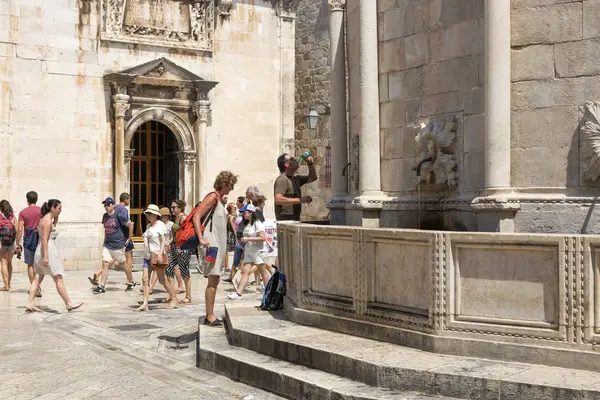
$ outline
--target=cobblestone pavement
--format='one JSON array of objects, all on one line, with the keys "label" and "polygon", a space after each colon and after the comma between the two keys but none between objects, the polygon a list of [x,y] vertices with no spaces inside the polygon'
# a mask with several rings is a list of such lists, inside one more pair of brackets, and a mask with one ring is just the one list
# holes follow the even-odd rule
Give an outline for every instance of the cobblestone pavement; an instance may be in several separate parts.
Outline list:
[{"label": "cobblestone pavement", "polygon": [[[46,312],[31,314],[25,312],[28,283],[27,275],[19,273],[14,275],[11,293],[0,292],[0,399],[98,399],[102,398],[197,399],[281,399],[276,396],[195,367],[197,319],[204,314],[204,297],[205,279],[196,273],[192,274],[194,299],[192,304],[169,310],[162,304],[151,304],[149,313],[134,312],[142,296],[137,288],[128,292],[124,291],[124,273],[112,270],[105,294],[92,294],[87,272],[66,272],[65,283],[73,302],[84,301],[84,307],[68,314],[56,291],[52,280],[48,278],[42,283],[43,297],[35,302]],[[227,293],[232,289],[231,285],[222,284],[218,293],[217,310],[221,310]],[[258,302],[259,295],[250,294],[243,301]],[[158,290],[153,299],[165,298],[165,292]],[[138,271],[135,279],[142,280]]]}]

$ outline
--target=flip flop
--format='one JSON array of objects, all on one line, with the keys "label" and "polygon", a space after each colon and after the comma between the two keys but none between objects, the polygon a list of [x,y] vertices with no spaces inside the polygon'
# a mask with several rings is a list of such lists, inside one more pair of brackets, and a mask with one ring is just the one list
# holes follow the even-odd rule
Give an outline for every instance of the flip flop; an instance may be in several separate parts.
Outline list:
[{"label": "flip flop", "polygon": [[186,297],[187,298],[184,298],[180,300],[178,300],[178,303],[181,304],[189,304],[191,303],[191,299],[190,299]]},{"label": "flip flop", "polygon": [[206,325],[210,327],[219,327],[223,326],[223,321],[219,319],[218,318],[211,322],[207,319],[205,317],[204,321],[204,325]]},{"label": "flip flop", "polygon": [[178,308],[178,302],[170,302],[167,308],[169,309],[173,309]]},{"label": "flip flop", "polygon": [[140,312],[148,311],[149,309],[146,305],[146,307],[141,306],[137,308],[136,307],[135,311]]},{"label": "flip flop", "polygon": [[79,303],[73,306],[67,306],[66,308],[68,312],[74,311],[75,310],[81,307],[84,303],[82,302]]},{"label": "flip flop", "polygon": [[7,287],[2,287],[1,289],[0,287],[0,292],[7,292],[11,289]]},{"label": "flip flop", "polygon": [[178,288],[175,292],[175,294],[180,294],[185,293],[185,290],[179,289]]},{"label": "flip flop", "polygon": [[27,313],[33,313],[38,312],[43,313],[43,310],[40,309],[34,306],[33,308],[27,307],[25,308]]}]

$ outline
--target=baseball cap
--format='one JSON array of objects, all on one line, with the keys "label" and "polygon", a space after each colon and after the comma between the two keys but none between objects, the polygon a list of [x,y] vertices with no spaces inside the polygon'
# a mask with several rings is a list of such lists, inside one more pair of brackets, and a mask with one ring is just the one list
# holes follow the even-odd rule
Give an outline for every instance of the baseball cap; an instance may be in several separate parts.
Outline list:
[{"label": "baseball cap", "polygon": [[104,204],[115,204],[115,200],[113,199],[114,198],[108,197],[101,203]]},{"label": "baseball cap", "polygon": [[245,211],[256,212],[256,208],[253,204],[249,203],[250,204],[247,204],[239,211],[243,212]]}]

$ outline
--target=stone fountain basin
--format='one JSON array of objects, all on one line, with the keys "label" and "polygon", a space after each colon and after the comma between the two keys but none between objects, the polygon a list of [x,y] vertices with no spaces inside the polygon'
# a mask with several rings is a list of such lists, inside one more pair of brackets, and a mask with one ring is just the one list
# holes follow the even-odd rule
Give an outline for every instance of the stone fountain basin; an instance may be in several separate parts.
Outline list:
[{"label": "stone fountain basin", "polygon": [[287,278],[286,313],[295,322],[440,353],[535,363],[600,371],[600,353],[596,353],[596,346],[600,341],[600,235],[494,233],[431,231],[315,225],[286,222],[278,224],[279,263]]}]

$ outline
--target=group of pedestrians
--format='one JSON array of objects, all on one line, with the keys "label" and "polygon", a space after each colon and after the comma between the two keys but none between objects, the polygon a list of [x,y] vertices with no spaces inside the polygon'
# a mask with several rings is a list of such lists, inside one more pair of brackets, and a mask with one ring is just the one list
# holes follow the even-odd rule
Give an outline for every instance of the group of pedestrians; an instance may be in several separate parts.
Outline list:
[{"label": "group of pedestrians", "polygon": [[[226,204],[227,196],[237,183],[238,177],[229,171],[222,171],[216,176],[212,191],[199,203],[188,221],[185,201],[173,200],[169,208],[150,204],[143,212],[148,222],[143,238],[145,252],[142,279],[143,300],[137,310],[146,311],[154,285],[158,282],[166,289],[168,308],[192,302],[190,271],[190,261],[194,251],[178,247],[175,238],[182,226],[192,224],[197,244],[207,252],[201,270],[208,283],[205,292],[206,313],[204,324],[211,326],[221,326],[223,322],[213,313],[217,287],[224,269],[230,275],[223,280],[233,284],[235,291],[228,296],[232,300],[242,299],[252,273],[258,286],[267,284],[277,260],[268,260],[268,246],[271,241],[265,230],[264,206],[267,200],[254,185],[247,188],[246,197],[239,197],[236,203]],[[63,281],[64,267],[56,241],[58,236],[57,223],[63,207],[58,199],[49,199],[41,208],[37,206],[38,194],[30,191],[26,196],[28,205],[16,218],[8,200],[0,200],[0,258],[3,286],[0,291],[9,291],[12,277],[12,258],[24,256],[30,282],[26,311],[31,312],[43,312],[34,303],[35,298],[42,296],[40,285],[46,275],[51,275],[68,311],[78,309],[84,303],[72,303]],[[128,208],[132,197],[127,193],[121,193],[118,204],[109,196],[102,202],[105,212],[102,218],[105,236],[101,254],[102,266],[89,278],[95,294],[105,294],[110,268],[118,265],[126,274],[125,291],[132,291],[138,284],[132,276],[133,244],[132,237],[133,227]],[[273,187],[276,220],[300,220],[301,205],[313,201],[309,196],[302,196],[301,187],[317,179],[311,156],[305,157],[310,173],[306,176],[295,175],[300,163],[288,154],[282,154],[277,161],[280,174]],[[234,252],[233,263],[228,271],[228,252]],[[240,281],[234,278],[241,265]],[[177,294],[185,293],[185,297],[178,301]]]}]

